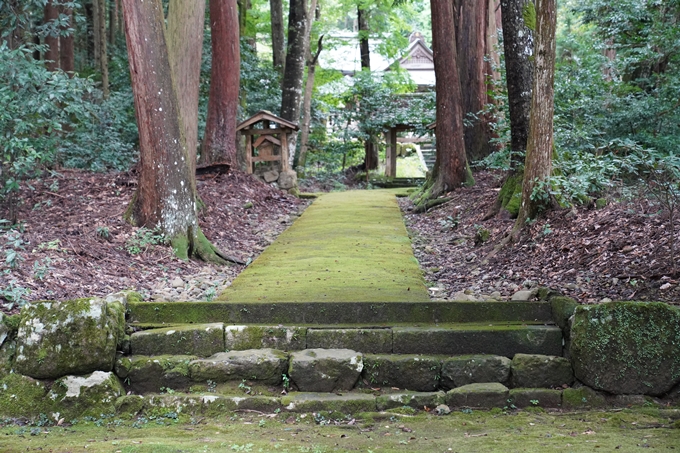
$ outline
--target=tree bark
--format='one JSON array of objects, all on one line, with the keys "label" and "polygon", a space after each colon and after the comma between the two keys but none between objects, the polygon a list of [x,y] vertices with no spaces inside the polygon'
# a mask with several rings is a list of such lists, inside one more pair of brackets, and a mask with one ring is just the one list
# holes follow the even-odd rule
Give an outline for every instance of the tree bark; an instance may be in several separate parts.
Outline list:
[{"label": "tree bark", "polygon": [[[515,236],[523,228],[527,220],[535,217],[541,209],[546,207],[550,201],[544,186],[550,176],[552,168],[553,139],[554,88],[555,54],[556,0],[536,0],[536,43],[534,59],[534,69],[533,92],[531,103],[530,123],[522,189],[522,197],[519,213],[513,231]],[[532,199],[535,189],[545,196]]]},{"label": "tree bark", "polygon": [[177,93],[179,107],[180,121],[189,157],[192,186],[195,186],[195,171],[198,140],[198,106],[203,36],[205,16],[205,0],[170,0],[167,19],[167,26],[165,34],[173,79]]},{"label": "tree bark", "polygon": [[106,20],[106,0],[93,0],[94,38],[95,65],[101,74],[101,88],[105,99],[109,97],[109,85],[108,68],[107,45]]},{"label": "tree bark", "polygon": [[511,150],[514,157],[511,161],[511,167],[515,169],[520,162],[517,156],[521,156],[526,150],[531,106],[531,98],[533,78],[533,65],[531,59],[533,55],[533,31],[526,24],[522,13],[529,8],[530,0],[501,0],[503,35],[510,122],[511,132]]},{"label": "tree bark", "polygon": [[238,9],[236,0],[210,0],[210,12],[212,60],[210,88],[205,132],[201,150],[201,163],[214,163],[221,162],[229,164],[232,168],[237,166],[237,142],[236,131],[239,97],[240,69],[240,55],[238,19]]},{"label": "tree bark", "polygon": [[315,71],[319,56],[322,50],[323,34],[318,41],[317,50],[314,56],[309,58],[307,64],[307,75],[303,103],[303,119],[300,134],[300,150],[297,165],[303,172],[306,164],[306,157],[308,149],[308,142],[311,124],[311,104],[315,75]]},{"label": "tree bark", "polygon": [[[44,43],[46,44],[47,48],[44,54],[44,58],[46,67],[49,71],[56,71],[59,67],[60,62],[59,41],[59,37],[50,33],[44,37]],[[53,0],[48,0],[44,7],[44,24],[58,20],[59,16],[59,12],[58,7],[55,6]]]},{"label": "tree bark", "polygon": [[60,66],[62,70],[68,73],[72,76],[75,70],[74,41],[74,31],[67,32],[67,29],[73,27],[73,11],[64,7],[60,7],[60,13],[68,17],[68,25],[63,27],[62,28],[62,32],[68,34],[63,34],[59,36],[60,58]]},{"label": "tree bark", "polygon": [[370,32],[368,20],[368,12],[358,4],[357,9],[357,17],[359,33],[360,58],[362,71],[364,69],[370,69],[370,60],[369,37],[369,32]]},{"label": "tree bark", "polygon": [[[316,0],[312,0],[312,7],[308,11],[307,0],[290,0],[290,6],[288,26],[288,37],[285,68],[282,86],[282,101],[280,117],[297,124],[300,120],[300,106],[302,98],[302,88],[306,55],[309,44],[309,39],[311,28],[311,15],[309,11],[315,10]],[[297,135],[293,134],[289,141],[289,164],[293,165],[296,153]]]},{"label": "tree bark", "polygon": [[480,112],[484,109],[488,99],[487,94],[487,76],[491,74],[485,70],[489,67],[485,61],[487,38],[487,24],[489,5],[489,0],[455,0],[456,30],[456,41],[458,56],[458,67],[460,75],[460,84],[466,88],[462,91],[464,113],[468,124],[465,128],[464,138],[468,160],[479,160],[487,156],[493,151],[489,142],[491,138],[491,131],[488,118]]},{"label": "tree bark", "polygon": [[224,262],[200,230],[196,213],[196,194],[191,182],[192,178],[189,152],[187,148],[177,93],[177,87],[170,62],[161,0],[122,0],[129,61],[137,122],[139,131],[140,165],[138,188],[126,213],[126,218],[135,225],[160,229],[171,244],[179,257],[186,258],[192,256],[215,262]]},{"label": "tree bark", "polygon": [[468,179],[467,163],[465,150],[461,85],[458,67],[458,60],[454,22],[453,6],[451,1],[443,0],[431,0],[433,47],[434,64],[437,83],[436,112],[436,135],[437,141],[435,166],[429,182],[429,193],[425,192],[426,198],[434,198],[445,192],[453,190],[464,184]]},{"label": "tree bark", "polygon": [[285,59],[286,59],[284,30],[283,17],[283,9],[282,0],[270,0],[271,30],[271,35],[273,55],[273,66],[281,74],[283,74],[285,69]]}]

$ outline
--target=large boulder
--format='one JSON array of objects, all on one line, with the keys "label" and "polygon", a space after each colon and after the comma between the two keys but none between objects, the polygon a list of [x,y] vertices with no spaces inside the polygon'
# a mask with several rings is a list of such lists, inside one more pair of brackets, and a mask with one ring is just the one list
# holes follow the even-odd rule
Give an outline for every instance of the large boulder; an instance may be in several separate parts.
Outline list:
[{"label": "large boulder", "polygon": [[655,396],[667,393],[680,381],[680,310],[663,303],[611,302],[598,305],[584,305],[576,308],[571,329],[571,360],[576,378],[590,387],[616,394],[643,394]]},{"label": "large boulder", "polygon": [[26,305],[22,310],[17,337],[17,346],[15,362],[15,370],[19,373],[38,379],[54,379],[67,375],[82,375],[98,371],[112,371],[118,343],[124,334],[125,309],[120,301],[111,301],[95,298],[59,302],[43,301]]},{"label": "large boulder", "polygon": [[292,188],[297,186],[297,173],[293,170],[287,170],[280,172],[278,180],[278,184],[281,189],[288,190]]},{"label": "large boulder", "polygon": [[48,390],[45,383],[25,376],[14,373],[10,373],[0,378],[0,417],[5,418],[28,417],[35,417],[41,414],[51,414],[53,407],[53,400],[46,397]]},{"label": "large boulder", "polygon": [[352,389],[356,383],[363,368],[363,354],[347,349],[309,349],[291,353],[288,375],[301,392],[329,392]]}]

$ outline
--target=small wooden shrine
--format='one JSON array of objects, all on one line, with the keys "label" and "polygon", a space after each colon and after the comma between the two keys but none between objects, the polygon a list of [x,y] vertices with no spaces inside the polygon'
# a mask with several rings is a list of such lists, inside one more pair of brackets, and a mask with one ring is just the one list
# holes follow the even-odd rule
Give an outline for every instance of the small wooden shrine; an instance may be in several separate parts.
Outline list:
[{"label": "small wooden shrine", "polygon": [[279,162],[281,171],[289,171],[288,147],[290,134],[299,130],[298,125],[277,116],[268,111],[262,110],[237,126],[237,131],[246,136],[246,165],[247,173],[252,173],[257,162]]}]

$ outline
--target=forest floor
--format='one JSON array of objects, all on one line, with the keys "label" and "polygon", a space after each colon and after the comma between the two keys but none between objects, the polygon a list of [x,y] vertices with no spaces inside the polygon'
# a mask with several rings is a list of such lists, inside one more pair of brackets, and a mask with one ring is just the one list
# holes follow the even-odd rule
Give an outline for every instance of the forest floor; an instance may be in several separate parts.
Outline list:
[{"label": "forest floor", "polygon": [[[605,208],[591,206],[551,212],[528,226],[520,242],[501,249],[492,259],[484,260],[512,227],[514,221],[503,216],[481,221],[499,191],[500,175],[484,172],[476,174],[477,185],[451,193],[452,201],[424,214],[414,214],[409,199],[400,200],[418,257],[433,298],[506,299],[520,289],[544,285],[589,304],[603,299],[680,301],[679,275],[671,266],[667,217],[651,199],[640,195],[624,199],[611,195]],[[198,262],[177,260],[169,247],[154,244],[157,239],[149,230],[133,228],[121,219],[135,188],[135,176],[129,173],[96,174],[77,171],[63,171],[26,185],[19,198],[19,229],[0,231],[0,243],[4,251],[0,268],[0,309],[6,312],[16,311],[18,300],[63,299],[107,294],[125,289],[134,289],[150,300],[212,300],[245,266],[217,267]],[[296,219],[308,204],[244,174],[236,173],[199,178],[198,191],[206,207],[200,215],[200,225],[208,238],[224,252],[246,263],[253,259]],[[477,231],[488,230],[489,240],[476,242]],[[325,189],[317,183],[306,190]]]}]

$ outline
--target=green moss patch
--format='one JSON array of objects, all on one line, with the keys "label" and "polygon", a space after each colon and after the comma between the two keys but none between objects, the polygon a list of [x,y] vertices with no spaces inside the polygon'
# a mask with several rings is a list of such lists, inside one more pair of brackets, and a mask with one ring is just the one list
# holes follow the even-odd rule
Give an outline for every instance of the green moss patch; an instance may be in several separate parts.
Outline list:
[{"label": "green moss patch", "polygon": [[429,297],[394,195],[388,191],[353,191],[325,194],[314,202],[305,213],[244,271],[235,279],[231,286],[220,295],[219,299],[232,302],[353,302],[429,302]]}]

